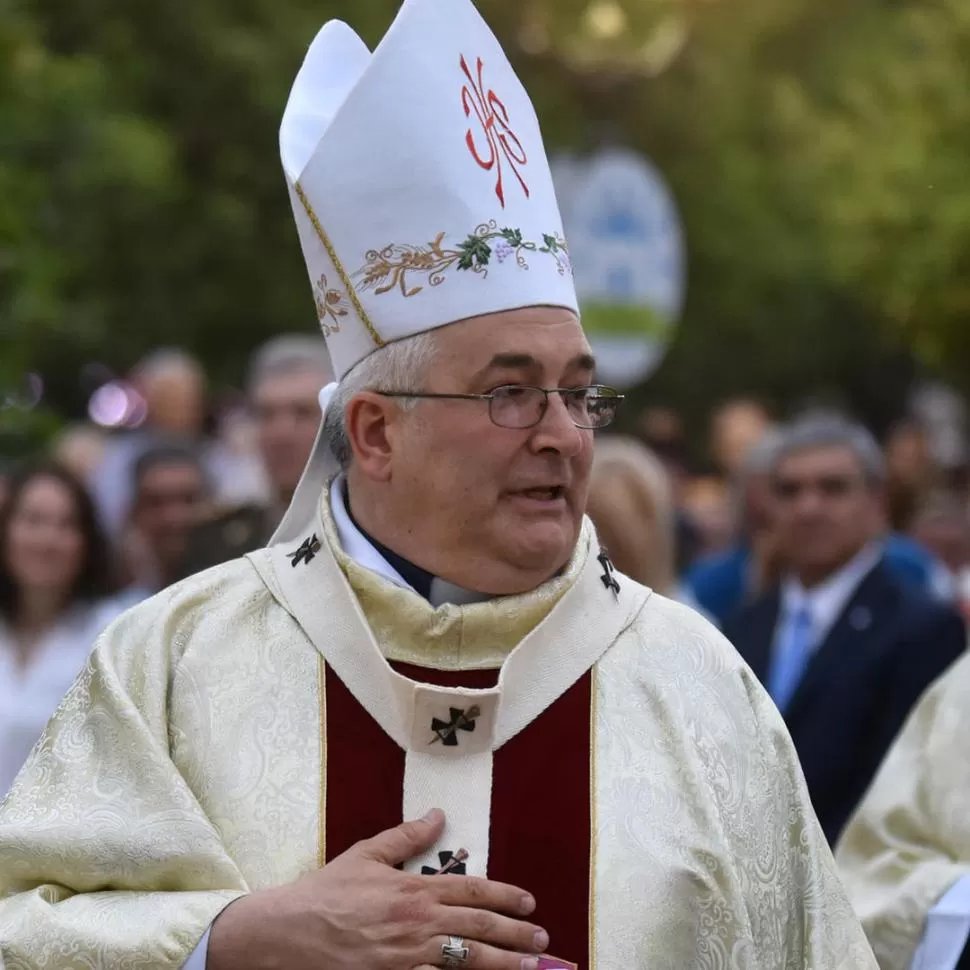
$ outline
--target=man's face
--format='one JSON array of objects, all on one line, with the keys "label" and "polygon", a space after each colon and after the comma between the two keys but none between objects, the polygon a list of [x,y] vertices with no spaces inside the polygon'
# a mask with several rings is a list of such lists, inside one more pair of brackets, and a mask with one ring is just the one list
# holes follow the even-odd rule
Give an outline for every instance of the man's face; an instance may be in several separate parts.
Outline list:
[{"label": "man's face", "polygon": [[737,473],[750,449],[761,439],[769,425],[769,420],[765,412],[754,403],[736,402],[725,407],[716,415],[712,432],[713,440],[713,451],[718,462],[725,471],[732,475]]},{"label": "man's face", "polygon": [[201,431],[205,409],[205,388],[200,376],[188,370],[173,365],[172,368],[156,375],[149,381],[145,382],[144,392],[152,425],[156,428],[174,435],[190,437],[197,435]]},{"label": "man's face", "polygon": [[[427,545],[472,566],[477,560],[507,571],[509,576],[532,574],[554,575],[569,559],[577,541],[585,506],[593,451],[593,431],[576,428],[560,396],[552,394],[546,414],[536,426],[522,430],[496,426],[490,418],[487,400],[423,400],[389,428],[392,451],[391,483],[396,504]],[[586,386],[593,380],[593,363],[588,342],[575,315],[564,309],[539,307],[505,312],[448,326],[437,332],[437,355],[421,390],[436,393],[485,394],[503,385],[531,385],[545,388]],[[481,592],[513,592],[510,587]]]},{"label": "man's face", "polygon": [[135,505],[135,522],[162,568],[167,569],[177,565],[185,551],[188,534],[200,517],[207,497],[205,484],[202,473],[194,464],[173,462],[156,465],[148,469],[142,477]]},{"label": "man's face", "polygon": [[257,427],[259,448],[272,485],[281,498],[289,498],[295,490],[313,447],[320,420],[318,393],[327,380],[326,375],[310,369],[267,377],[256,388],[252,399]]},{"label": "man's face", "polygon": [[839,446],[806,449],[782,460],[774,476],[775,515],[779,552],[795,572],[819,581],[846,563],[878,534],[883,522],[882,496],[867,482],[860,462],[850,449]]}]

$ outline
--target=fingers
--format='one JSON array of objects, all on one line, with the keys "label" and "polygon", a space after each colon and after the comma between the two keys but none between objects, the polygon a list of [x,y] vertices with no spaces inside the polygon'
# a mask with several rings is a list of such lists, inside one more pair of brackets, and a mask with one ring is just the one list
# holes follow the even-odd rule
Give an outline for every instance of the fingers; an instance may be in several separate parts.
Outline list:
[{"label": "fingers", "polygon": [[[462,970],[538,970],[538,960],[536,956],[503,950],[475,940],[462,940],[463,944],[468,950],[468,959],[459,965]],[[428,966],[436,968],[447,967],[442,948],[450,942],[449,936],[434,937],[430,942],[427,957]]]},{"label": "fingers", "polygon": [[439,902],[451,906],[461,906],[515,915],[528,915],[535,910],[535,901],[531,894],[517,887],[511,885],[476,877],[444,875],[432,877],[429,887]]},{"label": "fingers", "polygon": [[549,945],[549,936],[541,927],[484,910],[455,907],[449,907],[442,912],[442,924],[438,928],[444,932],[523,954],[539,954],[545,952]]},{"label": "fingers", "polygon": [[443,830],[445,821],[444,813],[437,809],[432,809],[423,819],[405,822],[357,845],[354,850],[370,860],[380,862],[390,866],[401,864],[431,848],[439,838]]}]

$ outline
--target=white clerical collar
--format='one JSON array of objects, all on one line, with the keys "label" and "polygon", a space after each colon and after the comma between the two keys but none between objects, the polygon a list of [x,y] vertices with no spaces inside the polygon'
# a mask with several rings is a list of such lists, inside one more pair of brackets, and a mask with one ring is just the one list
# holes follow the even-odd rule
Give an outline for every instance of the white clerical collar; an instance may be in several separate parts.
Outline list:
[{"label": "white clerical collar", "polygon": [[342,549],[354,561],[398,586],[414,592],[413,588],[404,579],[371,544],[351,519],[344,502],[344,490],[345,476],[339,475],[331,484],[329,497],[331,511]]},{"label": "white clerical collar", "polygon": [[816,644],[822,643],[866,577],[881,559],[883,552],[881,543],[874,542],[867,545],[849,562],[822,583],[807,590],[795,576],[785,578],[782,589],[782,606],[784,616],[791,616],[803,609],[807,609],[812,618],[813,639]]},{"label": "white clerical collar", "polygon": [[[373,545],[352,520],[345,504],[345,475],[338,475],[330,486],[329,498],[331,511],[341,546],[346,554],[357,563],[398,586],[420,595]],[[434,608],[445,604],[462,605],[486,601],[494,597],[461,588],[438,577],[432,580],[428,600]]]}]

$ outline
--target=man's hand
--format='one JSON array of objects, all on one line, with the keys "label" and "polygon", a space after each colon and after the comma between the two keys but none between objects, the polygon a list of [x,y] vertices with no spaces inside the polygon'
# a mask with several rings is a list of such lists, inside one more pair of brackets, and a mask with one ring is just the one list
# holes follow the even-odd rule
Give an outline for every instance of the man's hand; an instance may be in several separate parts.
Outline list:
[{"label": "man's hand", "polygon": [[324,867],[290,885],[254,893],[230,905],[211,926],[206,970],[260,970],[283,966],[291,970],[419,970],[443,966],[442,947],[451,935],[463,937],[470,952],[465,970],[536,970],[536,955],[545,951],[549,940],[543,929],[516,918],[532,913],[536,901],[522,889],[481,878],[448,875],[420,876],[402,873],[394,868],[432,847],[443,832],[444,814],[435,809],[422,820],[407,822],[356,845]]}]

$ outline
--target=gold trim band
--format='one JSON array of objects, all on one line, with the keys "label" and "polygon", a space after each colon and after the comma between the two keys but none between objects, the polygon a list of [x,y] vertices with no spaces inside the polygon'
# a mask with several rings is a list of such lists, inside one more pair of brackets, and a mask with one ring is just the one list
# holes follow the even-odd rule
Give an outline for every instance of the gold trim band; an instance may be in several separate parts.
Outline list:
[{"label": "gold trim band", "polygon": [[380,336],[363,307],[358,295],[349,276],[343,266],[330,239],[323,228],[299,182],[294,182],[296,193],[302,204],[341,281],[345,288],[348,296],[363,325],[378,349],[386,345]]}]

